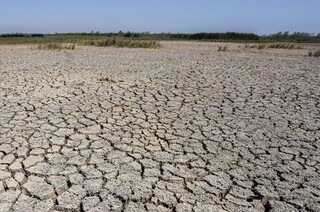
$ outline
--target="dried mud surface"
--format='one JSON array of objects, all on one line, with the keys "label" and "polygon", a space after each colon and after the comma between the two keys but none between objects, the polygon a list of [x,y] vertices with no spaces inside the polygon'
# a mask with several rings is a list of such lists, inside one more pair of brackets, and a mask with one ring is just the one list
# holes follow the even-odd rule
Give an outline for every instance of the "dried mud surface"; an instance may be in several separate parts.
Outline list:
[{"label": "dried mud surface", "polygon": [[[0,211],[203,211],[320,211],[320,59],[305,56],[307,50],[247,50],[238,44],[199,43],[185,42],[163,42],[161,49],[128,49],[80,47],[73,51],[46,51],[34,50],[27,46],[0,46]],[[228,52],[217,52],[217,45],[229,45]]]}]

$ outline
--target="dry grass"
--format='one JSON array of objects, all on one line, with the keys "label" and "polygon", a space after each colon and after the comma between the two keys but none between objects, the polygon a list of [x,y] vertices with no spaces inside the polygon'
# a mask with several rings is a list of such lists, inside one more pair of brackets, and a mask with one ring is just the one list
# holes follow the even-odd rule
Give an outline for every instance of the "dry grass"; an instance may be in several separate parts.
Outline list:
[{"label": "dry grass", "polygon": [[219,46],[218,50],[216,51],[220,52],[221,51],[225,52],[229,49],[228,48],[227,46]]},{"label": "dry grass", "polygon": [[320,57],[320,50],[318,50],[314,52],[310,52],[309,51],[308,56],[313,57]]},{"label": "dry grass", "polygon": [[161,46],[155,41],[135,40],[126,38],[122,38],[110,37],[112,38],[94,39],[84,40],[71,43],[57,42],[50,42],[40,43],[37,45],[37,49],[44,50],[74,50],[76,46],[76,44],[81,45],[87,45],[101,47],[113,47],[124,48],[122,47],[131,48],[157,48]]},{"label": "dry grass", "polygon": [[276,44],[272,44],[268,45],[268,48],[281,49],[294,49],[296,48],[294,44],[288,44],[274,43]]},{"label": "dry grass", "polygon": [[81,43],[84,45],[90,45],[100,47],[114,47],[125,48],[123,47],[130,48],[157,48],[161,46],[155,41],[134,40],[130,39],[124,39],[113,37],[114,38],[109,38],[98,40],[91,40],[83,42]]},{"label": "dry grass", "polygon": [[267,44],[251,45],[245,45],[245,48],[252,48],[261,49],[259,50],[264,49],[270,48],[273,49],[290,49],[288,50],[295,49],[301,49],[301,47],[294,45],[296,44],[286,43],[273,43],[271,44]]},{"label": "dry grass", "polygon": [[39,44],[37,48],[37,49],[44,50],[74,50],[75,48],[75,44],[70,44],[54,43],[42,43],[44,44]]}]

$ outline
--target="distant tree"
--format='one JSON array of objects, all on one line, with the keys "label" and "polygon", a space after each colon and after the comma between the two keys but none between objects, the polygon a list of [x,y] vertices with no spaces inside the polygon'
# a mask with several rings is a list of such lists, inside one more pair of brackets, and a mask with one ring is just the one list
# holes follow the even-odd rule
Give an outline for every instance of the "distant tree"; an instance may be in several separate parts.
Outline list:
[{"label": "distant tree", "polygon": [[127,31],[124,35],[124,37],[131,37],[132,35],[133,34],[129,31]]}]

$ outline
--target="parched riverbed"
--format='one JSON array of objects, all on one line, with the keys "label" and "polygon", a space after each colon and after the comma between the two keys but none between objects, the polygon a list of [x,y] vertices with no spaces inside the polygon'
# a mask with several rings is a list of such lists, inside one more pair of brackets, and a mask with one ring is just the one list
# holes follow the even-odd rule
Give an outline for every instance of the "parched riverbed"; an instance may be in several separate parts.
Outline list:
[{"label": "parched riverbed", "polygon": [[[162,49],[128,49],[85,47],[62,51],[36,50],[29,46],[0,46],[0,211],[176,211],[320,211],[320,59],[306,56],[310,46],[296,50],[248,49],[242,44],[175,42],[162,42]],[[218,46],[228,46],[228,52],[217,52]]]}]

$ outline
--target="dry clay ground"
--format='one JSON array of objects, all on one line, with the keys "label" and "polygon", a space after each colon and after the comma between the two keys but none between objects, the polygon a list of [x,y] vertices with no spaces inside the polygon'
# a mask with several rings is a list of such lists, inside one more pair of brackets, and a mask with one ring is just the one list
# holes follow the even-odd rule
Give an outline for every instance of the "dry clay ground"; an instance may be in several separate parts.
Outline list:
[{"label": "dry clay ground", "polygon": [[[79,47],[75,50],[60,51],[36,50],[26,46],[0,46],[0,211],[181,211],[320,211],[320,59],[305,56],[308,50],[263,50],[245,49],[243,44],[230,44],[178,42],[163,42],[161,49],[130,49]],[[229,45],[228,52],[217,52],[218,45]]]}]

